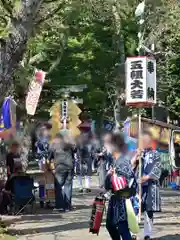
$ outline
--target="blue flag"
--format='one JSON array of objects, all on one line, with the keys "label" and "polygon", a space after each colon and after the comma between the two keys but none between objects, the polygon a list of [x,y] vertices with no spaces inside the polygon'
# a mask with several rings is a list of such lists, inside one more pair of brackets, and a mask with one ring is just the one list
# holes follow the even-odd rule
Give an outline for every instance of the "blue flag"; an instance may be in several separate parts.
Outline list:
[{"label": "blue flag", "polygon": [[12,127],[12,123],[11,119],[12,121],[11,114],[11,101],[13,101],[9,98],[6,98],[3,103],[2,109],[2,113],[4,125],[5,130],[6,129],[10,129]]},{"label": "blue flag", "polygon": [[1,116],[0,121],[0,131],[3,131],[7,129],[11,129],[12,127],[16,125],[16,117],[15,106],[14,108],[15,104],[14,101],[10,98],[6,98],[3,103],[2,108]]}]

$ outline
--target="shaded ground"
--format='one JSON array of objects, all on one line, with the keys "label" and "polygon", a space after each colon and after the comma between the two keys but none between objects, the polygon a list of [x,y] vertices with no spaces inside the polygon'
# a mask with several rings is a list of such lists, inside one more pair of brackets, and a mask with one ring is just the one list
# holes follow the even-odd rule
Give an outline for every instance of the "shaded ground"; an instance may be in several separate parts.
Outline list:
[{"label": "shaded ground", "polygon": [[[64,240],[70,239],[75,240],[92,240],[93,238],[97,238],[97,236],[93,236],[92,234],[88,233],[88,223],[91,210],[91,205],[93,198],[97,192],[95,188],[91,194],[80,194],[75,191],[74,196],[73,203],[76,208],[73,212],[69,213],[62,214],[56,213],[51,210],[38,211],[36,215],[23,216],[22,220],[17,222],[9,228],[12,232],[19,235],[18,239],[21,240]],[[161,240],[180,240],[180,235],[175,235],[180,233],[180,192],[174,192],[167,190],[162,192],[163,198],[162,197],[163,211],[164,212],[156,214],[155,219],[154,237]],[[99,240],[108,240],[110,239],[104,225],[105,218],[100,233],[98,237]],[[139,239],[143,239],[143,230],[139,235]]]}]

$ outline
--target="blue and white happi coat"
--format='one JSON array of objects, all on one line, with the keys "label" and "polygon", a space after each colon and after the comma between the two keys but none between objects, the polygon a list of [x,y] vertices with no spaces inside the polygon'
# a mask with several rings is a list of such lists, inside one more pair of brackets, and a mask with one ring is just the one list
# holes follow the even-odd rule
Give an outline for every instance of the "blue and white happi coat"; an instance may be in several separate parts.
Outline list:
[{"label": "blue and white happi coat", "polygon": [[[148,175],[152,178],[142,185],[142,210],[145,211],[157,212],[161,211],[161,206],[160,189],[159,180],[161,173],[161,165],[160,154],[156,151],[151,150],[153,149],[148,149],[144,151],[142,155],[142,176]],[[138,170],[136,173],[138,177]]]},{"label": "blue and white happi coat", "polygon": [[38,160],[41,161],[44,157],[46,160],[49,156],[49,145],[48,138],[41,138],[36,142],[35,146],[36,144],[36,155]]},{"label": "blue and white happi coat", "polygon": [[[127,221],[127,216],[125,202],[126,198],[115,194],[112,194],[110,199],[109,202],[108,210],[107,215],[107,221],[109,220],[111,223],[116,225],[119,222],[123,221]],[[132,188],[136,189],[137,187],[135,177],[131,164],[129,157],[121,155],[116,161],[115,160],[114,166],[116,173],[119,176],[124,176],[126,179],[128,183],[133,179],[134,181],[132,187]],[[111,177],[110,175],[107,175],[105,182],[105,189],[109,191],[110,190],[113,192],[112,188]]]}]

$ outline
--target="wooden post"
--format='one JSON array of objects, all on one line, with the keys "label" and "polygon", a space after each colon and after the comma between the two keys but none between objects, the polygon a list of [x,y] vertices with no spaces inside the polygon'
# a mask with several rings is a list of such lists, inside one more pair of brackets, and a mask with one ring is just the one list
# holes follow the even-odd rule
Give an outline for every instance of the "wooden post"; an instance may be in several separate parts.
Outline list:
[{"label": "wooden post", "polygon": [[[141,155],[140,153],[139,160],[139,216],[138,214],[139,219],[139,223],[141,222],[141,218],[142,206],[141,207],[142,203],[141,205],[142,199],[142,191],[141,180],[140,182],[142,175],[142,166]],[[140,151],[141,149],[141,111],[139,107],[138,118],[138,137],[139,141],[138,142],[138,147]]]}]

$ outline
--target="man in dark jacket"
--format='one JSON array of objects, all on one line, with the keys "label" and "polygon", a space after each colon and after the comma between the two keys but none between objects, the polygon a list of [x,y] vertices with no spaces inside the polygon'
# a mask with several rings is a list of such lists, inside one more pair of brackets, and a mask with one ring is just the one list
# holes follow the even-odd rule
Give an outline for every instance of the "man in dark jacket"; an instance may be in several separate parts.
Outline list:
[{"label": "man in dark jacket", "polygon": [[55,173],[55,185],[56,205],[56,209],[66,211],[71,210],[72,189],[73,176],[74,172],[74,162],[72,149],[72,145],[70,144],[65,143],[64,138],[60,133],[56,137],[55,141],[52,146],[52,150],[51,159],[53,158],[55,161],[55,170],[54,175]]}]

